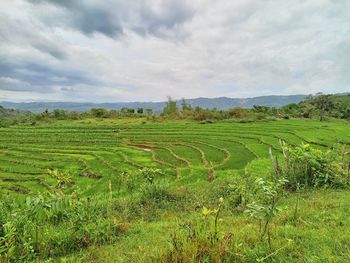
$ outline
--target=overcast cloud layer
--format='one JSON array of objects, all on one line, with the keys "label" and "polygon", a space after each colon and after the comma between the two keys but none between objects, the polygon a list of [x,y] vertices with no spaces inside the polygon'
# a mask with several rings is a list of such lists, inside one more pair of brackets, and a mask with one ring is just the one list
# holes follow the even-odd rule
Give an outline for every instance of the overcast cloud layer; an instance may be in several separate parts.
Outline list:
[{"label": "overcast cloud layer", "polygon": [[306,94],[320,92],[330,93],[350,91],[350,0],[342,0],[164,0],[0,0],[0,100],[27,101],[49,100],[54,101],[89,101],[96,102],[164,100],[168,94],[176,98],[211,97],[243,97],[276,94]]}]

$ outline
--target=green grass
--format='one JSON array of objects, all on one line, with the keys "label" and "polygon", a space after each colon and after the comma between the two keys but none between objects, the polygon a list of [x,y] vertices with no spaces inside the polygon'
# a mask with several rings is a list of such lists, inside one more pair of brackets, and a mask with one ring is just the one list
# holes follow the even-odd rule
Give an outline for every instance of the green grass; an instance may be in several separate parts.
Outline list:
[{"label": "green grass", "polygon": [[[79,190],[82,196],[91,198],[108,193],[109,181],[114,189],[115,217],[126,225],[126,231],[112,244],[95,246],[58,255],[74,262],[80,261],[109,262],[153,262],[159,260],[169,248],[172,233],[179,224],[199,217],[202,206],[215,204],[216,199],[227,194],[227,187],[234,178],[244,178],[244,169],[255,178],[269,176],[271,165],[268,152],[270,147],[276,155],[281,155],[279,139],[293,145],[307,143],[322,149],[331,147],[340,142],[350,146],[350,133],[349,122],[344,121],[284,120],[247,123],[223,122],[204,124],[188,121],[147,122],[142,119],[104,120],[90,120],[80,121],[59,121],[35,125],[22,125],[0,128],[0,194],[11,196],[19,203],[27,197],[55,188],[55,180],[49,175],[48,170],[68,171],[74,184],[68,191]],[[295,194],[289,193],[283,199],[283,209],[274,223],[273,251],[282,248],[279,252],[268,258],[266,262],[346,262],[350,260],[347,252],[350,247],[349,233],[350,229],[349,212],[349,189],[311,191]],[[244,214],[238,213],[227,204],[222,216],[221,231],[233,233],[245,262],[252,262],[256,259],[265,257],[272,253],[264,243],[259,242],[256,230],[258,224]],[[140,178],[127,177],[143,168],[154,168],[160,171],[155,180],[172,193],[180,195],[179,200],[162,205],[162,201],[144,201],[145,190]],[[300,201],[298,219],[293,214],[296,198]],[[130,190],[133,184],[137,190]]]}]

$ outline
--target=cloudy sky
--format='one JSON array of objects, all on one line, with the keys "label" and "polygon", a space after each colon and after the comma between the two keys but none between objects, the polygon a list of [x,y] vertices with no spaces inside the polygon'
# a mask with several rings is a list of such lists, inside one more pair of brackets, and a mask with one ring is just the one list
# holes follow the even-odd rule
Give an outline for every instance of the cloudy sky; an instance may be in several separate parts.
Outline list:
[{"label": "cloudy sky", "polygon": [[226,96],[233,97],[245,97],[275,94],[309,94],[321,91],[328,93],[350,91],[350,0],[153,0],[0,0],[0,100],[25,101],[89,101],[98,102],[163,100],[169,95],[175,98],[214,97]]}]

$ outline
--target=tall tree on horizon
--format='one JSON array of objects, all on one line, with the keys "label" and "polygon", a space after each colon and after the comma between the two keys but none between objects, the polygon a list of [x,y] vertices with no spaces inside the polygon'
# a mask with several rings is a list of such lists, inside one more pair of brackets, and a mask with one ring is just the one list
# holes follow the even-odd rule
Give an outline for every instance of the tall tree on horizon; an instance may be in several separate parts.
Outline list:
[{"label": "tall tree on horizon", "polygon": [[334,104],[331,99],[330,100],[331,95],[321,95],[315,98],[315,106],[317,110],[319,110],[320,121],[323,121],[324,119],[325,113],[331,111],[333,108],[334,110]]},{"label": "tall tree on horizon", "polygon": [[170,115],[178,113],[177,102],[174,100],[169,96],[168,95],[168,99],[164,108],[163,109],[163,114],[166,115]]}]

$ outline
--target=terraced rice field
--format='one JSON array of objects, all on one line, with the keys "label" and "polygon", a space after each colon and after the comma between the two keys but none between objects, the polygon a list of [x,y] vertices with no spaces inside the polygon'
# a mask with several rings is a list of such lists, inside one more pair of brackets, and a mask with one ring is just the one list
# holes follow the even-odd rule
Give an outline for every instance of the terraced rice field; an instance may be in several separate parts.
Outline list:
[{"label": "terraced rice field", "polygon": [[0,191],[23,194],[48,188],[55,182],[48,173],[49,169],[68,170],[73,177],[76,185],[88,192],[98,191],[105,188],[108,181],[119,180],[122,173],[146,167],[162,169],[162,175],[177,180],[186,181],[207,179],[227,169],[243,169],[248,163],[257,158],[267,158],[269,147],[279,152],[279,138],[290,144],[299,144],[305,142],[321,148],[333,145],[338,142],[350,144],[350,128],[348,122],[334,121],[321,123],[316,121],[292,120],[246,123],[223,122],[211,124],[202,124],[186,121],[148,122],[140,120],[121,120],[113,121],[109,120],[101,121],[90,120],[71,122],[61,121],[48,124],[17,126],[6,128],[0,128]]}]

